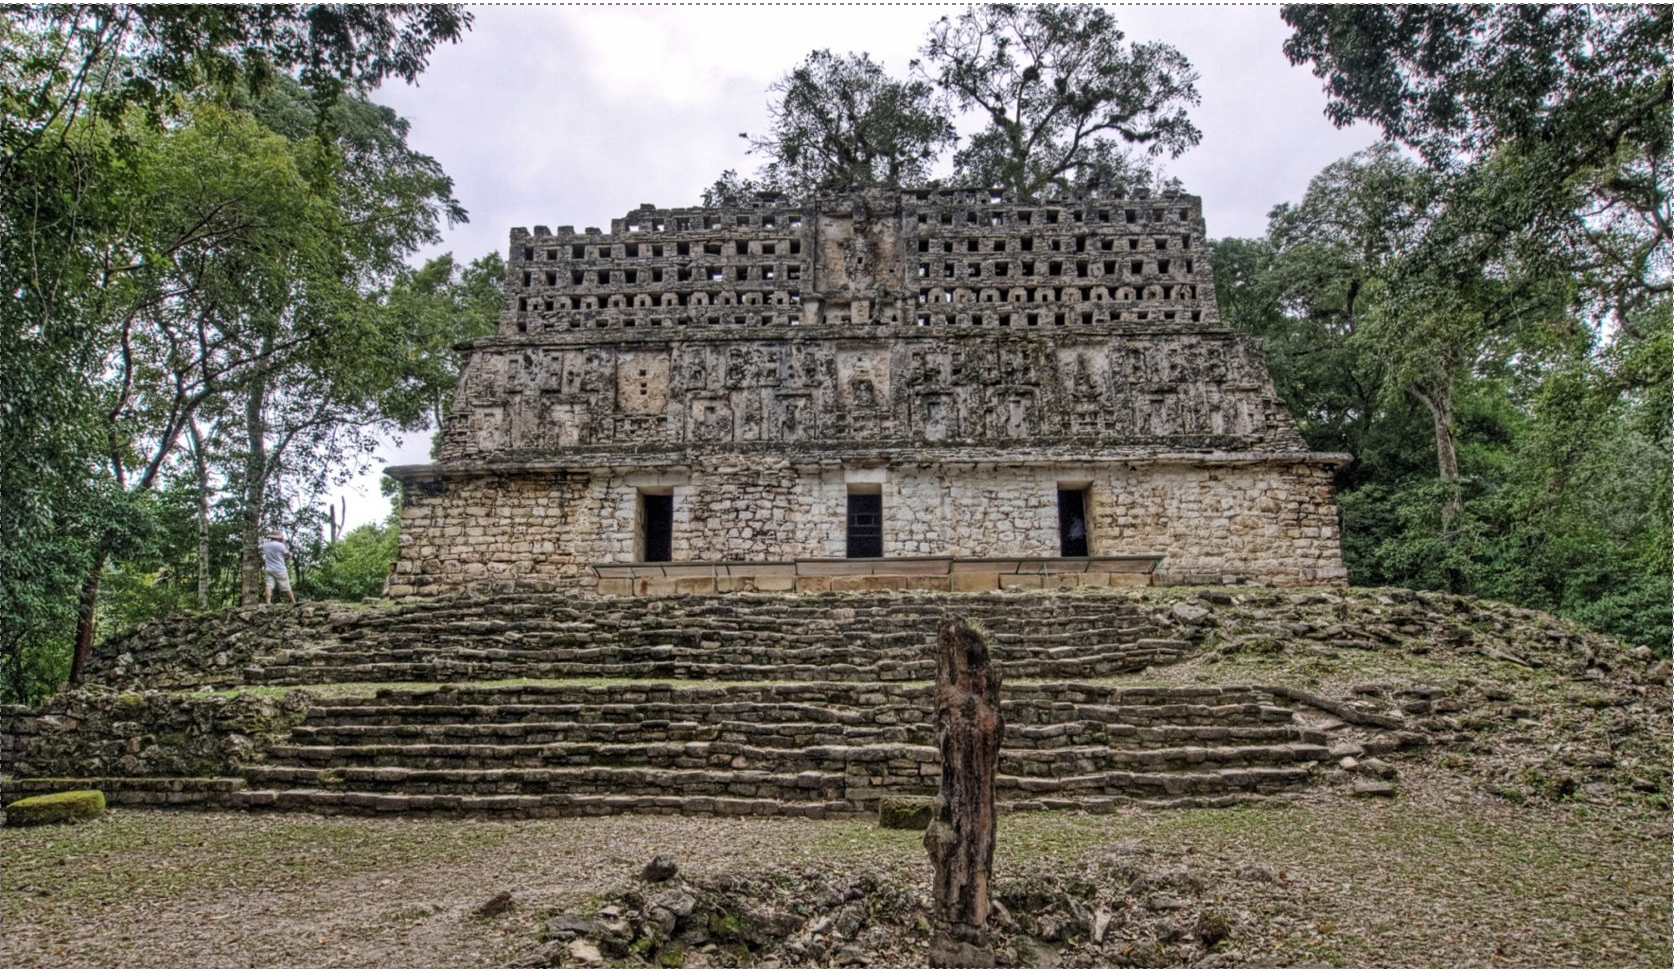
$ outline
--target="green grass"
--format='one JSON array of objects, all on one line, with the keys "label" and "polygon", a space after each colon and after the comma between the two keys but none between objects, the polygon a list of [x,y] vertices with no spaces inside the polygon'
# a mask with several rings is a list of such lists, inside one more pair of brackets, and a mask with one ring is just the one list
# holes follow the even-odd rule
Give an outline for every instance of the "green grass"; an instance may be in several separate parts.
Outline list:
[{"label": "green grass", "polygon": [[306,878],[331,877],[469,857],[471,853],[497,845],[509,835],[508,829],[471,826],[367,829],[366,824],[309,817],[249,818],[233,824],[202,823],[202,818],[188,813],[127,813],[69,828],[34,831],[5,829],[6,866],[5,895],[34,894],[75,904],[111,902],[137,895],[208,896],[223,892],[273,889]]}]

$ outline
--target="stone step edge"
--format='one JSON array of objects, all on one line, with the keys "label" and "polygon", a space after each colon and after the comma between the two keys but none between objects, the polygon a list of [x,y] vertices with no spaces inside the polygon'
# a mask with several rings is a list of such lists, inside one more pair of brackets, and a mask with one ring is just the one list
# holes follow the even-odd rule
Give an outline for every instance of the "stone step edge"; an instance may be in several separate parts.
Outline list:
[{"label": "stone step edge", "polygon": [[207,777],[144,776],[128,777],[95,776],[91,777],[8,777],[0,782],[0,797],[9,802],[24,796],[92,789],[103,792],[107,804],[119,806],[211,806],[228,807],[236,794],[248,788],[248,780],[243,777]]},{"label": "stone step edge", "polygon": [[[664,741],[639,743],[560,742],[528,744],[274,745],[267,753],[273,759],[327,760],[346,755],[358,757],[527,757],[588,755],[601,758],[648,757],[657,755],[697,757],[708,756],[752,757],[763,760],[826,759],[850,764],[902,759],[922,763],[937,763],[940,755],[934,746],[896,743],[874,744],[816,744],[803,747],[769,747],[726,741]],[[1300,742],[1283,744],[1201,745],[1131,749],[1096,744],[1053,748],[1004,748],[999,754],[1027,761],[1052,760],[1070,757],[1129,756],[1139,760],[1203,762],[1243,757],[1301,760],[1327,760],[1329,753],[1327,747]]]},{"label": "stone step edge", "polygon": [[[269,776],[285,780],[318,780],[323,774],[341,783],[362,782],[391,783],[492,783],[553,782],[568,777],[591,781],[663,779],[684,779],[692,783],[728,783],[765,784],[808,789],[828,784],[846,783],[852,777],[868,778],[872,775],[809,769],[792,773],[747,769],[574,766],[569,767],[505,768],[306,767],[286,765],[254,765],[247,771],[254,790]],[[1298,780],[1310,776],[1317,761],[1300,761],[1290,765],[1266,766],[1210,767],[1204,770],[1159,772],[1112,770],[1055,777],[997,774],[996,783],[1003,790],[1069,789],[1113,783],[1165,786],[1170,782],[1225,781],[1231,783]],[[933,779],[938,773],[917,775],[919,779],[934,786]]]},{"label": "stone step edge", "polygon": [[[875,816],[875,806],[844,800],[828,802],[788,802],[769,799],[714,797],[709,796],[553,794],[545,795],[406,795],[330,791],[313,788],[240,791],[230,806],[244,809],[373,815],[412,814],[486,815],[519,818],[594,816],[629,813],[704,816],[786,816],[819,819],[851,819]],[[1106,814],[1125,809],[1204,809],[1290,801],[1295,794],[1243,792],[1235,794],[1162,798],[1102,796],[1079,798],[1044,798],[996,802],[1000,813],[1056,810]]]}]

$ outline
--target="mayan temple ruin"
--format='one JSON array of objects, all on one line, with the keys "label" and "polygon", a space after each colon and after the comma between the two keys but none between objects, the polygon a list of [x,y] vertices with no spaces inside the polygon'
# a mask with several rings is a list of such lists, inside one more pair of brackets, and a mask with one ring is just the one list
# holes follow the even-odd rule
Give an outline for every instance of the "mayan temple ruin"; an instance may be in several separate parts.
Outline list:
[{"label": "mayan temple ruin", "polygon": [[987,191],[923,190],[822,198],[800,205],[767,198],[745,207],[662,209],[644,204],[603,231],[539,227],[511,231],[507,305],[498,334],[471,342],[435,464],[389,468],[403,486],[402,553],[387,589],[391,595],[587,586],[618,593],[917,588],[970,591],[1065,580],[1075,584],[1191,583],[1338,584],[1344,581],[1330,471],[1347,456],[1309,452],[1276,394],[1255,344],[1219,325],[1201,201],[1192,195],[1081,196],[1023,205]]}]

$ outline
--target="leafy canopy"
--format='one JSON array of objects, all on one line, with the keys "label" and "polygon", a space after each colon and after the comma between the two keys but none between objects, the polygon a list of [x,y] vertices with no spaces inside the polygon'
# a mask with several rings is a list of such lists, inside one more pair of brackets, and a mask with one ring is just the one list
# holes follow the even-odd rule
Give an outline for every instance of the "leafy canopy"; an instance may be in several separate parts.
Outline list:
[{"label": "leafy canopy", "polygon": [[892,78],[866,54],[838,56],[820,49],[769,89],[779,99],[770,108],[771,129],[767,137],[750,139],[752,150],[771,159],[766,180],[786,192],[803,195],[818,191],[846,191],[874,186],[898,186],[926,181],[935,158],[955,140],[954,130],[932,86],[921,80],[900,81]]},{"label": "leafy canopy", "polygon": [[1002,187],[1021,199],[1035,198],[1050,185],[1068,187],[1076,173],[1086,182],[1130,145],[1141,146],[1148,154],[1177,156],[1200,141],[1201,133],[1188,117],[1187,107],[1199,103],[1195,72],[1177,48],[1158,42],[1128,44],[1111,13],[1099,6],[987,4],[934,24],[923,50],[923,70],[953,97],[960,108],[978,110],[988,123],[955,157],[956,177],[965,184]]}]

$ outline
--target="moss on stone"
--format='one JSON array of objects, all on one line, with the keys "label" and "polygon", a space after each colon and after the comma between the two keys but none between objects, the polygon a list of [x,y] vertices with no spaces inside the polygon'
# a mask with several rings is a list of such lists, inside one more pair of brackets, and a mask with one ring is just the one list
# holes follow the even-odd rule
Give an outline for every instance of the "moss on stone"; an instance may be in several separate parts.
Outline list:
[{"label": "moss on stone", "polygon": [[94,818],[104,813],[106,804],[103,792],[96,790],[77,790],[27,797],[7,805],[5,813],[8,825],[27,825],[72,822]]},{"label": "moss on stone", "polygon": [[879,803],[879,826],[883,828],[911,830],[926,830],[933,814],[934,798],[900,796],[882,798]]}]

